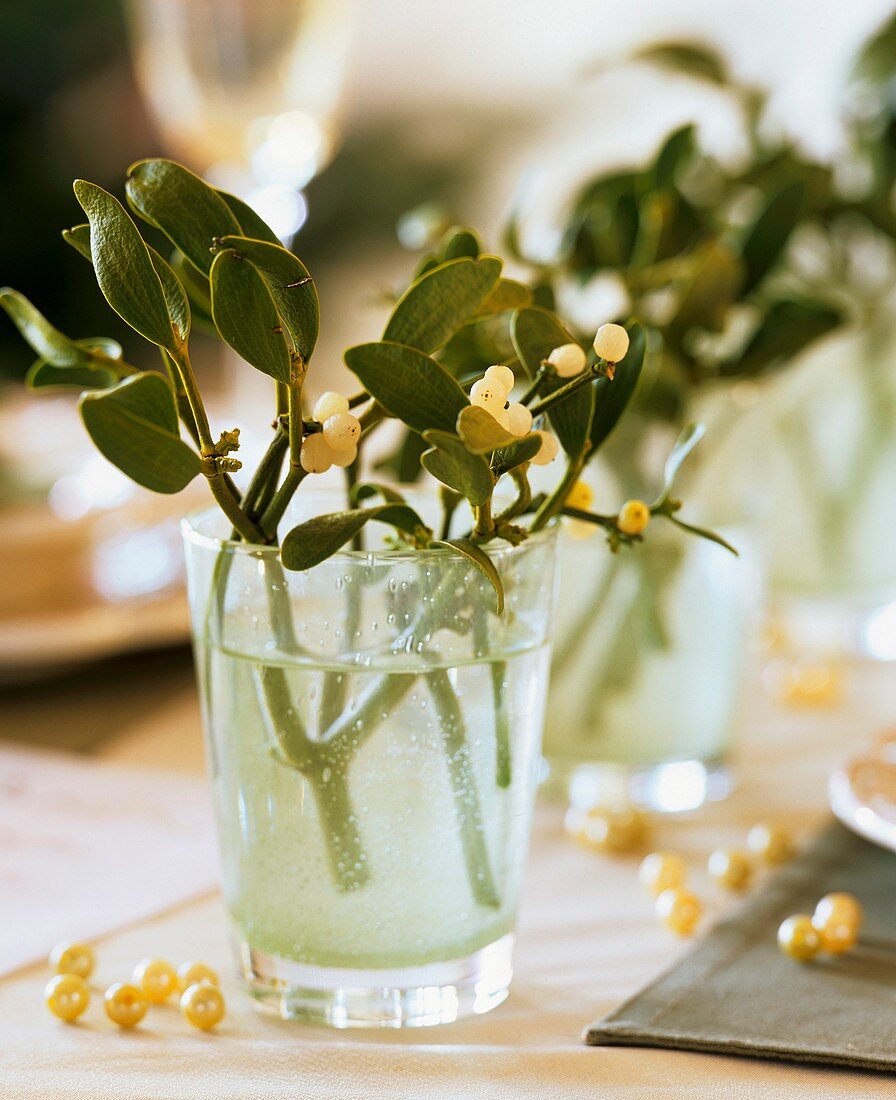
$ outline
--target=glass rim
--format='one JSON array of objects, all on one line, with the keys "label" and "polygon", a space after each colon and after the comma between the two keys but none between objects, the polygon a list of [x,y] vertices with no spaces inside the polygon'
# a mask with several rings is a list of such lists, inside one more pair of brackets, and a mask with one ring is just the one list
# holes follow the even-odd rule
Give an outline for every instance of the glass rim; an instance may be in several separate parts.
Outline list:
[{"label": "glass rim", "polygon": [[[280,547],[276,545],[267,546],[207,534],[196,526],[201,519],[216,514],[226,521],[226,517],[216,506],[192,510],[180,519],[180,529],[184,541],[205,549],[257,558],[274,557],[279,558]],[[371,558],[393,563],[427,560],[441,560],[449,554],[449,547],[440,547],[423,549],[405,548],[397,549],[384,547],[376,550],[339,550],[320,563],[339,562],[354,564],[369,563]],[[523,553],[528,548],[533,548],[555,539],[560,529],[558,518],[554,516],[545,527],[532,534],[516,546],[504,541],[486,544],[489,557],[501,561]]]}]

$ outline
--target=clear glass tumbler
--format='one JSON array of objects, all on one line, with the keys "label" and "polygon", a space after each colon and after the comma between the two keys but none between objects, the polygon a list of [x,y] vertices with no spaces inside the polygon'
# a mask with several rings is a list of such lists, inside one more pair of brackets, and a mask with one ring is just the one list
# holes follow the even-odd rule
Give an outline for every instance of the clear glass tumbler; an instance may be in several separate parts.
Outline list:
[{"label": "clear glass tumbler", "polygon": [[554,588],[555,534],[543,532],[518,547],[489,550],[505,584],[506,610],[497,617],[493,589],[472,564],[446,550],[343,551],[310,571],[289,573],[281,569],[276,551],[228,541],[221,517],[207,512],[184,523],[190,601],[223,868],[223,887],[246,983],[261,1005],[280,1015],[340,1026],[409,1026],[440,1023],[493,1008],[507,996],[515,918],[531,822],[547,683],[549,626]]},{"label": "clear glass tumbler", "polygon": [[731,786],[725,760],[737,712],[746,655],[748,628],[757,610],[760,582],[749,552],[751,540],[741,528],[723,530],[742,553],[738,559],[715,544],[655,525],[642,546],[612,554],[595,539],[576,541],[567,534],[560,539],[560,580],[548,716],[543,743],[551,788],[578,806],[629,800],[658,812],[684,811],[726,794]]}]

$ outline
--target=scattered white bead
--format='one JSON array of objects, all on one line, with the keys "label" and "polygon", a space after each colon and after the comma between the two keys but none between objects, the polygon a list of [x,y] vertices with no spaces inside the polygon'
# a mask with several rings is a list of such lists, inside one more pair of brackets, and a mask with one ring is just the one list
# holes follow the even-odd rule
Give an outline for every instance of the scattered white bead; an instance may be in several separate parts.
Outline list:
[{"label": "scattered white bead", "polygon": [[507,419],[508,429],[513,435],[520,436],[524,436],[530,431],[533,420],[532,414],[527,407],[519,403],[512,403],[506,411]]},{"label": "scattered white bead", "polygon": [[328,445],[335,450],[343,450],[356,443],[361,433],[361,425],[359,420],[348,412],[342,412],[329,417],[323,424],[322,434]]},{"label": "scattered white bead", "polygon": [[629,337],[625,329],[619,325],[610,323],[600,326],[594,339],[594,350],[600,358],[611,363],[617,363],[624,359],[629,347]]},{"label": "scattered white bead", "polygon": [[504,365],[493,365],[488,368],[484,375],[484,381],[505,393],[505,397],[510,393],[515,384],[515,377],[513,371],[508,367]]},{"label": "scattered white bead", "polygon": [[585,369],[587,362],[586,352],[577,344],[569,343],[553,349],[550,353],[547,360],[554,368],[558,376],[565,378],[570,378],[581,373]]},{"label": "scattered white bead", "polygon": [[341,394],[331,391],[325,391],[318,399],[313,408],[313,419],[322,424],[331,417],[343,413],[349,413],[349,400]]},{"label": "scattered white bead", "polygon": [[328,444],[321,433],[315,433],[303,439],[300,456],[300,463],[307,473],[324,473],[332,466],[334,453],[332,449]]},{"label": "scattered white bead", "polygon": [[531,461],[537,465],[547,465],[555,458],[559,450],[559,445],[557,439],[551,432],[545,431],[539,431],[537,434],[541,437],[542,443],[540,449]]}]

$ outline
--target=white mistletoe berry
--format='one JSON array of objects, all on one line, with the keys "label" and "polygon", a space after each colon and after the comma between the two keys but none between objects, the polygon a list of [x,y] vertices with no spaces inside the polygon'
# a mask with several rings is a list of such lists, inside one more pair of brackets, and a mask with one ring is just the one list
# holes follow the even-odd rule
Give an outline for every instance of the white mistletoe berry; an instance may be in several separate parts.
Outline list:
[{"label": "white mistletoe berry", "polygon": [[531,460],[535,465],[547,465],[555,458],[559,450],[559,445],[557,439],[551,432],[545,431],[540,431],[537,433],[541,438],[541,448]]},{"label": "white mistletoe berry", "polygon": [[532,414],[527,407],[519,403],[511,403],[509,407],[506,411],[508,429],[513,435],[520,436],[524,436],[530,431],[533,420]]},{"label": "white mistletoe berry", "polygon": [[558,376],[565,378],[570,378],[581,373],[586,368],[587,360],[585,352],[578,344],[568,343],[555,348],[548,355],[547,360],[554,368]]},{"label": "white mistletoe berry", "polygon": [[600,326],[594,339],[594,350],[600,358],[611,363],[617,363],[624,359],[629,347],[629,337],[625,329],[620,325],[609,323]]},{"label": "white mistletoe berry", "polygon": [[302,442],[300,457],[301,467],[309,473],[324,473],[332,466],[334,453],[332,449],[328,444],[321,433],[315,433],[305,437]]},{"label": "white mistletoe berry", "polygon": [[327,418],[323,425],[323,436],[329,446],[335,450],[342,450],[357,443],[361,433],[361,425],[359,420],[348,412],[341,412]]},{"label": "white mistletoe berry", "polygon": [[474,383],[470,392],[470,399],[472,404],[486,409],[494,414],[495,409],[503,410],[507,402],[507,395],[506,391],[483,378]]},{"label": "white mistletoe berry", "polygon": [[349,400],[341,394],[331,391],[325,391],[318,399],[313,408],[312,414],[314,419],[322,424],[331,417],[339,414],[349,412]]},{"label": "white mistletoe berry", "polygon": [[513,371],[508,367],[500,364],[491,366],[487,369],[484,375],[484,381],[504,392],[505,396],[509,395],[515,384],[515,377]]},{"label": "white mistletoe berry", "polygon": [[349,447],[338,449],[331,449],[332,463],[338,467],[345,468],[351,465],[357,457],[358,449],[357,445],[353,443]]}]

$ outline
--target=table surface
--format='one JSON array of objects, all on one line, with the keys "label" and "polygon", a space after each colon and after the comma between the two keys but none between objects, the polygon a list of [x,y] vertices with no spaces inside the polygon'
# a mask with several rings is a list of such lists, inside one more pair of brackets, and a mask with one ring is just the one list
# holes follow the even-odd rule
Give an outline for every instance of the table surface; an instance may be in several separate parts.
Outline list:
[{"label": "table surface", "polygon": [[[532,854],[520,917],[512,993],[503,1006],[481,1018],[415,1031],[335,1031],[261,1017],[237,986],[221,899],[210,895],[105,937],[98,945],[98,983],[116,980],[147,954],[179,960],[200,956],[221,971],[229,1008],[226,1022],[212,1035],[186,1030],[174,1006],[154,1011],[136,1032],[117,1032],[91,1013],[89,1023],[70,1028],[52,1019],[41,1002],[47,967],[36,965],[0,981],[0,1095],[18,1100],[96,1100],[101,1097],[153,1100],[336,1098],[340,1100],[467,1100],[617,1097],[632,1098],[731,1097],[773,1100],[893,1096],[893,1080],[873,1075],[661,1050],[584,1047],[582,1029],[643,986],[688,948],[660,927],[636,878],[638,857],[611,858],[581,849],[562,835],[561,809],[542,804],[536,815]],[[730,799],[693,814],[655,822],[650,846],[681,851],[699,868],[715,846],[742,846],[747,828],[758,818],[778,820],[805,838],[824,821],[826,778],[831,767],[896,719],[896,678],[886,666],[845,670],[847,693],[836,709],[786,710],[772,703],[756,678],[748,694],[736,765],[738,784]],[[100,697],[84,691],[70,704],[79,748],[118,763],[199,773],[203,766],[197,702],[190,684],[164,670],[168,690],[142,693],[138,709],[119,707],[116,735],[96,741],[89,736],[91,712],[97,723],[109,721]],[[0,702],[0,727],[6,736],[48,740],[41,732],[58,719],[58,699],[36,692]],[[694,881],[713,915],[729,907],[698,872]]]}]

